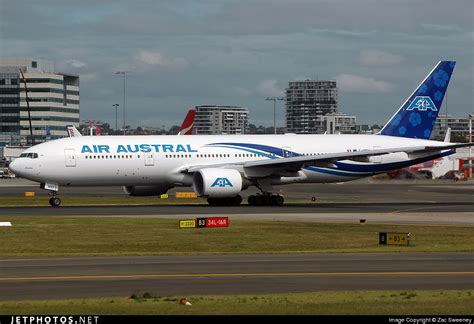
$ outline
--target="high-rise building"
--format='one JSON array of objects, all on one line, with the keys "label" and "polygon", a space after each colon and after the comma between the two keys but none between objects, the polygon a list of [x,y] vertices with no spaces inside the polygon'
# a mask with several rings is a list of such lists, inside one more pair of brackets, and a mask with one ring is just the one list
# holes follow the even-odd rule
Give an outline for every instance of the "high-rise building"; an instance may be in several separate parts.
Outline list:
[{"label": "high-rise building", "polygon": [[[21,141],[13,144],[31,144],[28,110],[29,105],[34,141],[36,143],[67,136],[66,125],[79,126],[79,114],[80,110],[79,99],[79,76],[55,72],[52,62],[44,60],[16,59],[0,59],[0,137],[11,142]],[[23,73],[24,80],[21,75],[20,69]],[[27,91],[25,91],[25,80]]]},{"label": "high-rise building", "polygon": [[330,113],[322,116],[324,127],[324,129],[327,134],[357,134],[356,123],[356,116],[350,116],[343,113]]},{"label": "high-rise building", "polygon": [[248,124],[248,108],[246,108],[235,106],[225,106],[203,105],[194,107],[196,110],[194,126],[194,134],[199,135],[226,134],[244,134],[247,132]]},{"label": "high-rise building", "polygon": [[286,93],[286,122],[287,132],[291,133],[312,134],[324,133],[325,129],[322,116],[337,112],[337,90],[336,81],[327,81],[306,80],[302,81],[290,81]]}]

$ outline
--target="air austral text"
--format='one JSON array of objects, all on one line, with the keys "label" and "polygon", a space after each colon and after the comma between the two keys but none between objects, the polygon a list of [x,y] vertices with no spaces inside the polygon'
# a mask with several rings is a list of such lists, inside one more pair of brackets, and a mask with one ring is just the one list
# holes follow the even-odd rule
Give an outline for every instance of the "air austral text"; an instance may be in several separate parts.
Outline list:
[{"label": "air austral text", "polygon": [[158,153],[162,152],[165,153],[194,153],[199,151],[192,148],[191,144],[119,144],[115,146],[108,145],[104,144],[100,144],[96,145],[83,145],[80,153],[106,153],[110,154],[117,153],[136,153],[140,152],[145,153],[153,152]]}]

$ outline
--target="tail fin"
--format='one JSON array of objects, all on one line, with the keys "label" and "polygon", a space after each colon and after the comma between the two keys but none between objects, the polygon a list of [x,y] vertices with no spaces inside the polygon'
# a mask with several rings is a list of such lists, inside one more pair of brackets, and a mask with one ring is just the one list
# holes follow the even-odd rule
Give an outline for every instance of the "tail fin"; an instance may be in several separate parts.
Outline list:
[{"label": "tail fin", "polygon": [[412,138],[429,139],[438,114],[441,109],[441,105],[446,91],[455,65],[455,61],[440,61],[435,67],[408,98],[396,113],[378,134],[392,136]]},{"label": "tail fin", "polygon": [[449,143],[450,143],[451,137],[451,128],[448,128],[446,132],[445,139],[444,137],[444,142]]},{"label": "tail fin", "polygon": [[82,135],[74,126],[70,125],[68,125],[67,128],[68,136],[71,137],[75,137],[82,136]]},{"label": "tail fin", "polygon": [[193,109],[189,110],[180,128],[179,128],[177,136],[178,135],[191,135],[192,133],[193,127],[194,125],[195,111],[196,110]]}]

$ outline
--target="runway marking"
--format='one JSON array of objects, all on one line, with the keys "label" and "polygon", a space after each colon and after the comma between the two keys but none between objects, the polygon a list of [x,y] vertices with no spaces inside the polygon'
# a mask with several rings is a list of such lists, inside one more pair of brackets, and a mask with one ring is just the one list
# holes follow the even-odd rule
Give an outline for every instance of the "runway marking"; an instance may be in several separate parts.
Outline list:
[{"label": "runway marking", "polygon": [[240,277],[292,277],[313,276],[318,277],[341,276],[428,276],[444,276],[455,275],[472,276],[474,275],[474,271],[449,272],[443,271],[445,272],[333,272],[316,272],[294,273],[216,273],[194,274],[144,274],[122,275],[82,275],[70,276],[49,276],[27,277],[0,277],[0,281],[25,281],[58,280],[76,280],[111,279],[142,279],[153,278],[162,279],[185,278],[196,278],[200,277],[217,278]]},{"label": "runway marking", "polygon": [[412,208],[402,209],[389,212],[386,214],[394,214],[398,213],[414,211],[419,210],[425,210],[436,209],[440,207],[438,206],[423,206],[425,207],[420,207]]}]

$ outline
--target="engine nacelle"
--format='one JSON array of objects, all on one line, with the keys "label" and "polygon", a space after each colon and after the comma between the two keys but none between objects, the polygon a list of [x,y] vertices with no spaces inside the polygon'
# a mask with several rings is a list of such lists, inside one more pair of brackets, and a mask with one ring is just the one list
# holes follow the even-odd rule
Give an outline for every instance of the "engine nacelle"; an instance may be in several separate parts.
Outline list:
[{"label": "engine nacelle", "polygon": [[131,196],[157,196],[163,194],[165,194],[169,188],[168,186],[123,186],[123,188],[124,192]]},{"label": "engine nacelle", "polygon": [[198,196],[203,196],[211,198],[232,197],[236,196],[243,190],[243,180],[239,171],[231,169],[209,168],[202,169],[194,173],[193,180],[193,187]]}]

